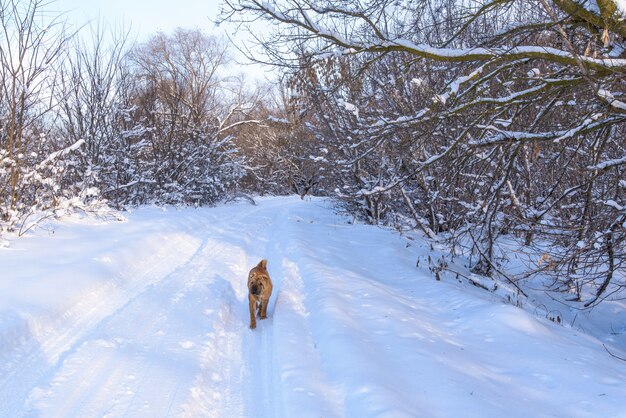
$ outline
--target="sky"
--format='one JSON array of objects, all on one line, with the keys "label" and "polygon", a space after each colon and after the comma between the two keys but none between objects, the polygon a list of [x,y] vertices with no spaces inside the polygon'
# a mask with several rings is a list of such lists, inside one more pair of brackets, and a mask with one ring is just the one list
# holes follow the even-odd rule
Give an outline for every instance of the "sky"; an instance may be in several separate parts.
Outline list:
[{"label": "sky", "polygon": [[131,33],[137,36],[137,40],[141,41],[160,30],[168,33],[177,27],[192,28],[196,27],[204,30],[209,33],[224,34],[224,29],[217,28],[213,21],[219,13],[220,0],[88,0],[57,0],[49,6],[56,11],[66,12],[67,21],[73,25],[80,26],[90,21],[96,21],[100,19],[112,27],[131,27]]},{"label": "sky", "polygon": [[[60,12],[65,13],[66,22],[76,28],[100,21],[107,24],[109,28],[130,30],[131,40],[142,42],[159,31],[170,33],[178,27],[193,29],[198,28],[209,34],[220,36],[228,35],[231,39],[236,36],[238,42],[245,41],[247,34],[241,31],[235,34],[232,26],[225,24],[217,26],[214,22],[219,13],[221,0],[53,0],[48,6],[52,12]],[[240,72],[254,80],[266,80],[268,73],[268,69],[259,65],[253,65],[233,46],[232,51],[236,61],[236,72]],[[89,36],[89,28],[85,28],[84,32],[85,36]]]}]

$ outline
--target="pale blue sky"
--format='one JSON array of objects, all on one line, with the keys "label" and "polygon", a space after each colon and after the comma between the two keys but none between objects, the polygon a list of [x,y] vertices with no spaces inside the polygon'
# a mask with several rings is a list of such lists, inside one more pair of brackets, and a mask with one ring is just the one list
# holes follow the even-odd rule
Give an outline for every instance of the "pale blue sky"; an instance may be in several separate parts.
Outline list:
[{"label": "pale blue sky", "polygon": [[[176,27],[191,28],[199,28],[207,33],[219,36],[226,35],[226,31],[230,29],[230,37],[236,36],[238,45],[250,37],[244,32],[239,32],[234,36],[233,25],[222,25],[218,27],[213,23],[219,12],[221,0],[54,0],[46,7],[53,12],[65,12],[65,19],[68,23],[76,28],[87,24],[91,21],[95,22],[99,19],[113,29],[130,29],[130,39],[142,42],[160,30],[166,33],[171,33]],[[246,65],[237,65],[235,71],[243,73],[255,79],[263,79],[267,74],[268,70],[257,65],[250,65],[247,59],[234,48],[230,49],[239,63],[246,63]],[[89,36],[88,26],[83,33]]]},{"label": "pale blue sky", "polygon": [[159,30],[170,32],[177,27],[193,28],[198,27],[209,33],[224,34],[224,29],[216,28],[213,22],[219,11],[219,0],[56,0],[48,6],[54,10],[67,12],[66,16],[69,23],[80,26],[99,17],[111,27],[132,26],[132,34],[137,36],[137,40],[142,41]]}]

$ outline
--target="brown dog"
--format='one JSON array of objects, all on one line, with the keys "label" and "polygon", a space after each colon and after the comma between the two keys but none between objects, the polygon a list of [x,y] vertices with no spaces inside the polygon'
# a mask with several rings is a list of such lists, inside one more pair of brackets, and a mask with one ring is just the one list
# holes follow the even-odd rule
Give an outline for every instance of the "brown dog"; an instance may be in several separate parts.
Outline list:
[{"label": "brown dog", "polygon": [[267,270],[267,260],[263,258],[258,265],[250,270],[248,278],[248,285],[249,293],[248,297],[249,301],[250,321],[250,329],[256,329],[256,315],[255,311],[258,304],[258,314],[261,319],[267,319],[267,307],[272,291],[272,282]]}]

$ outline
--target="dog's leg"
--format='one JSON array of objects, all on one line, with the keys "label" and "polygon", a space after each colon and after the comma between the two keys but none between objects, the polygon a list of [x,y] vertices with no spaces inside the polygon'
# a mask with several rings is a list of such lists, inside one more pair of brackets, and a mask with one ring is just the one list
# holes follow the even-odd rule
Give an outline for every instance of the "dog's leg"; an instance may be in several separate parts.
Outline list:
[{"label": "dog's leg", "polygon": [[256,302],[255,298],[249,297],[249,302],[250,322],[250,329],[255,329],[256,327]]},{"label": "dog's leg", "polygon": [[266,319],[267,317],[267,308],[269,300],[270,299],[264,300],[262,298],[260,308],[260,319]]},{"label": "dog's leg", "polygon": [[264,318],[262,318],[263,300],[261,299],[259,299],[258,309],[257,312],[257,316],[258,316],[262,319]]}]

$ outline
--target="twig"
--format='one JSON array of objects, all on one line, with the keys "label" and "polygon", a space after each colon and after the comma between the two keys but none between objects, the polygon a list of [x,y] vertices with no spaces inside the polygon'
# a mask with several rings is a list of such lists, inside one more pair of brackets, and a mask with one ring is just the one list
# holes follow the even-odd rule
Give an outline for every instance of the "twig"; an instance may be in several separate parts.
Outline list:
[{"label": "twig", "polygon": [[27,215],[26,216],[23,221],[18,232],[18,236],[20,237],[27,233],[28,231],[37,226],[44,220],[54,216],[54,214],[52,213],[48,213],[43,216],[42,217],[31,222],[26,227],[26,223],[31,215],[36,215],[32,213]]},{"label": "twig", "polygon": [[616,355],[610,351],[609,350],[603,342],[603,346],[607,352],[608,353],[613,357],[623,361],[626,361],[626,358],[623,358]]},{"label": "twig", "polygon": [[472,231],[468,231],[470,236],[474,242],[476,250],[478,251],[480,255],[493,269],[507,280],[507,282],[514,286],[523,296],[528,297],[528,296],[521,288],[516,282],[516,281],[497,267],[484,253],[480,248],[478,243],[471,232]]},{"label": "twig", "polygon": [[256,201],[249,195],[245,193],[241,192],[237,192],[231,197],[227,200],[228,202],[233,201],[238,198],[241,198],[249,202],[251,205],[256,206]]},{"label": "twig", "polygon": [[466,275],[452,269],[448,268],[443,269],[447,271],[455,274],[464,278],[471,284],[475,286],[483,289],[490,292],[494,292],[496,290],[497,286],[496,284],[496,288],[490,288],[487,286],[477,281]]}]

